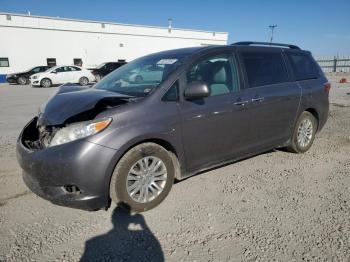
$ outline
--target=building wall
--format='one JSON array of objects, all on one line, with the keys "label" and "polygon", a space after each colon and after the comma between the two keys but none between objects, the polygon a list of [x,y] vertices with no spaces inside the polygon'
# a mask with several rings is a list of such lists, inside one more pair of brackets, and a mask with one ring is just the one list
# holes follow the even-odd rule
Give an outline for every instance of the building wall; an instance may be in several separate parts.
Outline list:
[{"label": "building wall", "polygon": [[57,65],[62,64],[73,64],[73,58],[82,58],[84,67],[92,67],[104,62],[122,59],[129,61],[137,57],[163,50],[185,47],[204,45],[227,44],[228,33],[210,32],[182,29],[173,29],[156,27],[108,23],[92,21],[85,21],[33,16],[8,14],[0,13],[0,33],[1,37],[0,46],[0,57],[9,57],[9,67],[0,67],[0,74],[4,74],[22,71],[34,66],[47,64],[46,58],[56,58]]}]

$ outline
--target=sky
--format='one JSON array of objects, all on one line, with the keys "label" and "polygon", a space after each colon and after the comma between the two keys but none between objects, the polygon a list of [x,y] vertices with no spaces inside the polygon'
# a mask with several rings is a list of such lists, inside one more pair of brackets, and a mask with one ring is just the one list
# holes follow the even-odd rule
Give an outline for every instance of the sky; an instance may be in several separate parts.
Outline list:
[{"label": "sky", "polygon": [[239,1],[219,0],[214,1],[206,0],[199,1],[183,0],[170,1],[162,0],[135,0],[129,1],[107,0],[61,0],[57,1],[33,0],[0,0],[0,12],[23,13],[30,11],[32,15],[51,16],[66,18],[70,18],[134,24],[140,24],[158,26],[168,26],[168,18],[173,18],[173,27],[225,32],[229,33],[229,43],[240,41],[268,41],[270,34],[269,25],[277,24],[274,36],[274,42],[297,44],[304,49],[310,50],[315,57],[350,56],[350,0],[294,0],[290,1],[278,0],[243,0]]}]

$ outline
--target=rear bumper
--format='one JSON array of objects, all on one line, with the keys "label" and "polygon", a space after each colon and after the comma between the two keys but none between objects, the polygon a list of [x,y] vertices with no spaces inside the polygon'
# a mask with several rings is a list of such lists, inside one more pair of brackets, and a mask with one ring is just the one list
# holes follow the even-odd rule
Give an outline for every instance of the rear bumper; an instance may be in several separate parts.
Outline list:
[{"label": "rear bumper", "polygon": [[[109,196],[109,185],[110,179],[114,166],[114,158],[116,151],[112,149],[89,142],[85,140],[79,140],[50,148],[39,150],[30,150],[22,143],[22,133],[17,142],[17,158],[19,163],[23,170],[23,180],[30,190],[39,196],[55,204],[75,208],[87,210],[96,210],[108,207],[110,203]],[[69,192],[66,187],[73,186],[80,188],[78,192]],[[25,129],[33,122],[32,121]]]}]

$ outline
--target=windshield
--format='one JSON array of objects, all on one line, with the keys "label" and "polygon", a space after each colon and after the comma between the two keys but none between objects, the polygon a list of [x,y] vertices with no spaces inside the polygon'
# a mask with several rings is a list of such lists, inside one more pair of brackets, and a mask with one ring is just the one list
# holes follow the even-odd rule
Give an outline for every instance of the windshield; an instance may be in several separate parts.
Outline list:
[{"label": "windshield", "polygon": [[186,54],[172,54],[164,52],[140,58],[133,61],[119,68],[108,75],[94,86],[97,89],[101,89],[124,94],[137,97],[143,97],[148,95],[154,90],[176,69],[182,64]]},{"label": "windshield", "polygon": [[48,72],[53,71],[61,66],[55,66],[53,67],[48,68],[45,72]]}]

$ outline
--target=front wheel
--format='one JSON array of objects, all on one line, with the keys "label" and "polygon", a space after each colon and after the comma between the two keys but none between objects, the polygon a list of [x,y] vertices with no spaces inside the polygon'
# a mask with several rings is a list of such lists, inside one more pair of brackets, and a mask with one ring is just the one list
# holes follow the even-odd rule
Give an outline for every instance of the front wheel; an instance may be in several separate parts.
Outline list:
[{"label": "front wheel", "polygon": [[47,88],[51,86],[52,84],[51,80],[47,78],[43,78],[45,79],[42,79],[40,83],[41,87]]},{"label": "front wheel", "polygon": [[134,211],[141,212],[146,211],[155,207],[163,201],[170,191],[174,181],[175,171],[173,161],[170,154],[167,150],[155,143],[143,143],[129,150],[121,159],[117,165],[112,176],[110,187],[110,196],[113,202],[126,206]]},{"label": "front wheel", "polygon": [[25,77],[22,76],[18,78],[17,83],[20,85],[24,85],[28,84],[28,82],[29,80]]},{"label": "front wheel", "polygon": [[79,84],[82,86],[84,86],[88,84],[89,83],[89,79],[86,77],[81,77],[79,80]]},{"label": "front wheel", "polygon": [[310,112],[306,111],[304,111],[299,117],[296,123],[293,134],[291,140],[290,146],[288,148],[289,151],[296,153],[303,153],[307,151],[312,145],[314,140],[318,125],[318,121],[317,120]]}]

